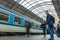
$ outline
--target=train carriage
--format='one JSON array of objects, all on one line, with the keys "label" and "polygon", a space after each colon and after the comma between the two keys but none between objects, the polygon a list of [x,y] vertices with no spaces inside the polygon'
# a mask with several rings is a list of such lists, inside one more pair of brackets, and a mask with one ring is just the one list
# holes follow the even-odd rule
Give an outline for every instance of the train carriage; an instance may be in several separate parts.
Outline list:
[{"label": "train carriage", "polygon": [[40,24],[42,23],[37,22],[37,21],[30,18],[26,16],[12,10],[12,12],[10,9],[3,7],[0,6],[0,32],[5,32],[9,33],[18,32],[20,33],[21,32],[25,33],[26,31],[26,23],[30,22],[31,23],[31,27],[30,32],[33,33],[43,33],[41,27],[40,29]]}]

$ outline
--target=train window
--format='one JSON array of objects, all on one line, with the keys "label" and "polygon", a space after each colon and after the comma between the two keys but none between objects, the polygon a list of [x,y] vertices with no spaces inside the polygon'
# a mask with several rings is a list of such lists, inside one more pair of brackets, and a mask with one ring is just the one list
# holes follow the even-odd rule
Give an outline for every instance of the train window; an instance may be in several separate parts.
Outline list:
[{"label": "train window", "polygon": [[9,15],[4,13],[0,12],[0,20],[3,21],[8,22]]},{"label": "train window", "polygon": [[19,17],[15,17],[14,22],[16,24],[20,24],[21,23],[21,19]]}]

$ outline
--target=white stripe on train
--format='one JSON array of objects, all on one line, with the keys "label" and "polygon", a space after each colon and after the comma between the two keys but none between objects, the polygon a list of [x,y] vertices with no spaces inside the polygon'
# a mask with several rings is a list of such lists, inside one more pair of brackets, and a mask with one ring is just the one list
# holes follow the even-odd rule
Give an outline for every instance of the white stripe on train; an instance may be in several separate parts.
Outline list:
[{"label": "white stripe on train", "polygon": [[[13,26],[9,25],[0,24],[0,32],[26,32],[26,28],[22,27]],[[44,33],[42,32],[44,31],[40,30],[33,29],[31,27],[30,32],[35,33]]]}]

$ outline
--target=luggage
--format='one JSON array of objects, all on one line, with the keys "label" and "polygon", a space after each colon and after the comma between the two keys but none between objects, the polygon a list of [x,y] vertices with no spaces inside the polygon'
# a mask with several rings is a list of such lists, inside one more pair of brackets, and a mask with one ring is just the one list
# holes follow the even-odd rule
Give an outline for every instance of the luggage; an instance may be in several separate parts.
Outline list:
[{"label": "luggage", "polygon": [[59,36],[60,38],[60,27],[57,27],[57,29],[54,29],[54,31],[58,38]]}]

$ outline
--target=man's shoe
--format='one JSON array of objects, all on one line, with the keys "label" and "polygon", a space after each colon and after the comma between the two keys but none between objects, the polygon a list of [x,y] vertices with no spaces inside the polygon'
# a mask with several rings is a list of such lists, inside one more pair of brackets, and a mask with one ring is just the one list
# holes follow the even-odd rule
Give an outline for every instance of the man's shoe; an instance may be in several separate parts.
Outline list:
[{"label": "man's shoe", "polygon": [[47,39],[50,40],[52,39]]},{"label": "man's shoe", "polygon": [[54,40],[50,38],[50,39],[47,40]]}]

